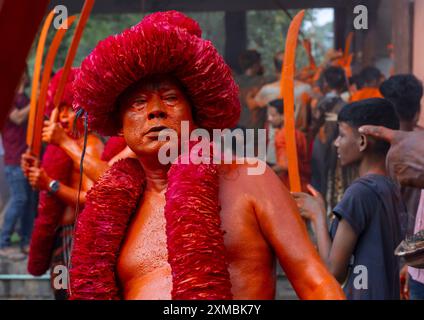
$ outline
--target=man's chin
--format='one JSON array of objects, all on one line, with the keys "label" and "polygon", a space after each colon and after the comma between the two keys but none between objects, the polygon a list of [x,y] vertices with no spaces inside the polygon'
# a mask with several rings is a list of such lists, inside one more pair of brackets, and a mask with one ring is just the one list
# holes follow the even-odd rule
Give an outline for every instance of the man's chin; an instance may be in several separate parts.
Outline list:
[{"label": "man's chin", "polygon": [[144,155],[156,155],[160,152],[158,151],[169,142],[165,141],[154,140],[150,140],[150,141],[145,142],[144,141],[142,145],[140,145],[133,149],[133,150],[136,154],[141,156]]}]

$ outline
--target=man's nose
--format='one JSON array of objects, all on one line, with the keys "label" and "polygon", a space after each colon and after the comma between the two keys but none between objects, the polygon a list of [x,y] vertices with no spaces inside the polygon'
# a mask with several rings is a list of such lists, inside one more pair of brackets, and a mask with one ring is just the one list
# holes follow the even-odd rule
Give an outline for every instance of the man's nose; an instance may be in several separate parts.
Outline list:
[{"label": "man's nose", "polygon": [[339,138],[336,138],[336,139],[333,144],[334,146],[338,148],[339,146]]},{"label": "man's nose", "polygon": [[148,105],[148,119],[151,120],[157,118],[161,118],[165,119],[167,116],[166,108],[162,100],[158,97],[154,97]]}]

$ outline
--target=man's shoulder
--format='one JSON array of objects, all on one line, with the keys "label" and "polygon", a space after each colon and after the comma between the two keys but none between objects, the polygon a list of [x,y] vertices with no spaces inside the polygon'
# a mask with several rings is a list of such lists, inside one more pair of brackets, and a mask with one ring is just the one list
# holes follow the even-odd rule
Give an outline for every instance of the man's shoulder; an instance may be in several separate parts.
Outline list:
[{"label": "man's shoulder", "polygon": [[271,192],[278,192],[279,189],[283,194],[288,193],[287,189],[284,185],[281,180],[271,168],[264,161],[253,158],[240,158],[246,161],[241,164],[234,163],[229,165],[227,164],[220,165],[220,179],[222,184],[236,188],[247,195],[250,195],[260,201],[262,197],[266,197]]}]

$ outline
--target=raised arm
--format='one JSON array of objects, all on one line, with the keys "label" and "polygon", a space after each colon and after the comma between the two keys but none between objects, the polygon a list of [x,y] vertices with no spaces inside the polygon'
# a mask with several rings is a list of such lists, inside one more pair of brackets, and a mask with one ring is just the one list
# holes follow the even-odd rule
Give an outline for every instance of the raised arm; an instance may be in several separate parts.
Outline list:
[{"label": "raised arm", "polygon": [[363,126],[358,130],[362,133],[366,134],[375,138],[384,140],[392,144],[387,157],[387,163],[390,175],[395,178],[403,185],[419,188],[424,188],[424,131],[415,131],[411,132],[397,131],[382,127],[368,126]]},{"label": "raised arm", "polygon": [[267,168],[266,172],[263,175],[255,177],[255,209],[258,221],[265,237],[276,253],[280,263],[293,287],[298,295],[302,299],[345,299],[344,293],[336,280],[327,269],[310,240],[304,223],[300,215],[295,202],[292,198],[288,191],[271,169]]},{"label": "raised arm", "polygon": [[[62,148],[73,161],[75,166],[79,166],[82,150],[82,148],[77,141],[70,138],[64,131],[60,124],[56,123],[50,123],[49,121],[45,121],[45,126],[43,129],[43,141],[57,145]],[[103,148],[103,143],[96,136],[89,134],[87,142],[87,147],[84,159],[84,173],[91,180],[95,181],[110,167],[106,162],[101,160],[101,155]]]}]

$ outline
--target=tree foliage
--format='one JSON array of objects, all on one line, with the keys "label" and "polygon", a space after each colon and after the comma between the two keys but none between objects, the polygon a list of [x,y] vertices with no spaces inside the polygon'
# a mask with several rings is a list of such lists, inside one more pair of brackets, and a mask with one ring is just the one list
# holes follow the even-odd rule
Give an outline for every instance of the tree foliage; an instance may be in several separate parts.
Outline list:
[{"label": "tree foliage", "polygon": [[[273,74],[272,57],[278,51],[283,50],[285,38],[290,21],[289,17],[281,10],[272,11],[247,11],[247,24],[248,48],[256,49],[261,53],[267,74]],[[90,17],[80,43],[73,66],[79,66],[81,62],[91,51],[99,41],[112,34],[118,33],[140,21],[148,13],[130,14],[95,14]],[[198,21],[203,30],[203,37],[212,41],[220,53],[224,54],[225,39],[224,12],[190,12],[186,13]],[[305,20],[310,27],[302,30],[306,36],[313,38],[314,52],[319,60],[328,46],[332,45],[331,41],[332,33],[331,24],[324,27],[317,27],[313,10],[308,10],[305,16]],[[67,32],[57,55],[54,71],[63,66],[74,31],[76,22]],[[28,59],[29,69],[31,74],[34,61],[37,41],[34,41],[33,49]],[[308,62],[303,49],[298,49],[298,65],[304,65]],[[47,53],[48,47],[57,30],[51,27],[49,31],[46,45],[45,56]],[[297,11],[289,11],[293,16]]]}]

